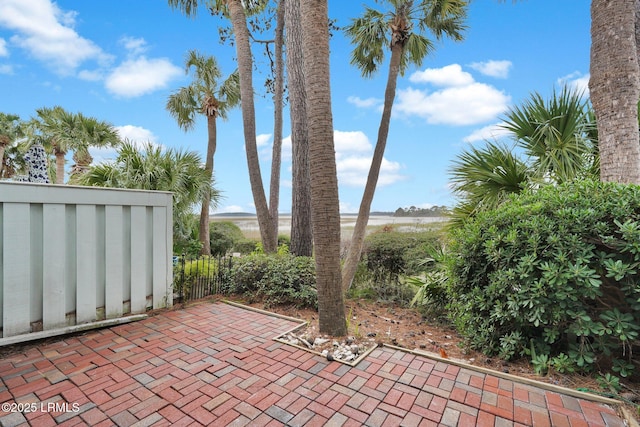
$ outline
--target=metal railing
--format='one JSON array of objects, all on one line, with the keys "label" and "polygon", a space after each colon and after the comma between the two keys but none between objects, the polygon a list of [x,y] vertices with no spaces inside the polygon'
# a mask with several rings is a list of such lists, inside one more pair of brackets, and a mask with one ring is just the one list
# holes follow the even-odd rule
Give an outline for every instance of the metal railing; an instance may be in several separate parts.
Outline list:
[{"label": "metal railing", "polygon": [[229,278],[233,264],[233,256],[228,256],[208,257],[204,256],[200,257],[192,257],[183,255],[173,257],[174,275],[174,302],[185,302],[206,297],[212,295],[224,295],[230,293],[230,282]]}]

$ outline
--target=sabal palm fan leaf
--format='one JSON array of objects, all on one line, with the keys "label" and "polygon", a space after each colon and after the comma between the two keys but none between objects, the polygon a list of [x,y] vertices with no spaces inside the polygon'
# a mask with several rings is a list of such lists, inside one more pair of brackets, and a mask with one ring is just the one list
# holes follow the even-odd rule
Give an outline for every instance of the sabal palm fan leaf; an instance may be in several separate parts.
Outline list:
[{"label": "sabal palm fan leaf", "polygon": [[460,155],[453,163],[450,173],[454,192],[461,197],[464,209],[458,208],[471,216],[481,210],[494,208],[502,202],[510,193],[518,193],[528,186],[528,166],[519,159],[505,146],[488,142],[485,147],[481,149],[474,147]]},{"label": "sabal palm fan leaf", "polygon": [[538,178],[560,183],[576,178],[585,170],[585,163],[589,155],[593,153],[592,141],[589,137],[588,114],[587,101],[583,98],[582,93],[572,90],[565,86],[559,94],[555,90],[547,103],[539,93],[533,93],[530,99],[526,100],[521,107],[513,107],[507,114],[503,127],[513,133],[519,146],[525,151]]},{"label": "sabal palm fan leaf", "polygon": [[352,20],[351,24],[346,27],[344,31],[352,40],[357,41],[351,55],[350,63],[360,69],[364,77],[369,77],[373,74],[378,71],[384,59],[384,53],[390,44],[388,17],[384,13],[367,7],[362,17],[356,18]]},{"label": "sabal palm fan leaf", "polygon": [[418,25],[421,31],[431,31],[438,41],[445,35],[453,40],[458,41],[463,40],[463,33],[468,28],[464,24],[466,17],[466,10],[469,2],[465,0],[424,0],[419,2],[417,7],[418,13],[421,17],[418,21]]},{"label": "sabal palm fan leaf", "polygon": [[213,188],[213,180],[204,170],[202,166],[202,160],[197,153],[174,149],[164,150],[160,147],[147,142],[140,150],[130,141],[125,141],[118,149],[118,156],[114,162],[91,167],[88,173],[80,179],[83,185],[166,191],[173,192],[174,230],[177,237],[183,237],[182,233],[188,228],[182,223],[191,215],[194,208],[200,203],[205,193],[210,194],[212,203],[219,201],[219,192]]},{"label": "sabal palm fan leaf", "polygon": [[411,33],[407,38],[405,48],[406,54],[401,57],[400,75],[404,75],[404,73],[411,64],[415,64],[417,66],[421,66],[423,61],[434,49],[434,45],[430,39],[419,34]]}]

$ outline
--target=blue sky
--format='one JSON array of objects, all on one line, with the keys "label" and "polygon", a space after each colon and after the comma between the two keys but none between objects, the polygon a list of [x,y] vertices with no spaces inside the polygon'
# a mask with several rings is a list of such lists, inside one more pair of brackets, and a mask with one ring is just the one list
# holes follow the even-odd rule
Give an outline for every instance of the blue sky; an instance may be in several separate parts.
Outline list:
[{"label": "blue sky", "polygon": [[[168,7],[166,1],[0,0],[0,112],[18,114],[25,120],[35,115],[36,108],[57,106],[110,122],[128,139],[197,151],[204,156],[206,149],[206,121],[200,120],[193,132],[183,132],[164,108],[168,95],[191,81],[184,71],[184,58],[190,48],[217,58],[225,76],[235,70],[235,48],[218,42],[218,28],[223,22],[202,10],[196,19],[189,19]],[[410,206],[454,205],[455,199],[449,188],[448,171],[457,155],[471,144],[481,145],[485,139],[499,137],[495,130],[506,110],[536,91],[546,97],[563,82],[586,89],[589,75],[589,0],[473,0],[470,7],[464,42],[443,41],[420,68],[412,68],[400,78],[382,170],[372,209],[383,212]],[[357,212],[377,134],[387,70],[384,66],[374,78],[365,79],[349,63],[351,46],[341,32],[331,37],[331,86],[341,209],[342,213]],[[255,212],[248,178],[240,109],[231,112],[227,121],[218,123],[218,142],[215,163],[216,186],[224,193],[217,212]],[[268,191],[273,123],[273,106],[261,86],[267,74],[255,72],[257,132],[265,186]],[[291,155],[289,121],[285,119],[280,212],[291,211]],[[362,13],[364,4],[376,6],[372,0],[359,1],[329,0],[329,13],[339,27]],[[253,46],[258,68],[264,70],[266,63],[261,46]],[[113,157],[113,150],[93,151],[97,162]]]}]

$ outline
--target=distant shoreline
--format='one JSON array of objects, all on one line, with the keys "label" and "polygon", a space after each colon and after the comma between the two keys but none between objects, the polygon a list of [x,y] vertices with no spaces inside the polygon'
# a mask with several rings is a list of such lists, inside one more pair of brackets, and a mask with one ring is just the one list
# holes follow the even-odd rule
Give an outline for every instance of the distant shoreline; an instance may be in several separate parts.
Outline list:
[{"label": "distant shoreline", "polygon": [[[390,215],[378,215],[372,214],[369,219],[367,228],[367,232],[370,232],[381,226],[392,226],[395,230],[418,231],[427,224],[447,222],[448,218],[444,217],[411,217],[405,216],[397,217]],[[210,216],[211,222],[231,222],[237,225],[243,232],[245,237],[254,238],[260,238],[259,227],[256,215],[249,213],[239,213],[237,214],[219,214]],[[353,229],[357,218],[357,214],[341,214],[341,229],[343,238],[350,238]],[[291,226],[291,214],[280,214],[278,224],[279,233],[290,234]]]}]

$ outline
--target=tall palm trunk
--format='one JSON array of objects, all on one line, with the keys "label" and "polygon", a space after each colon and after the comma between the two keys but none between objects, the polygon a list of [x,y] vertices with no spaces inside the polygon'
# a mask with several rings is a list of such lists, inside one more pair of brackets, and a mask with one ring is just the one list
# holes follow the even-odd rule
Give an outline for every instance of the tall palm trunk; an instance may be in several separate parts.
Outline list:
[{"label": "tall palm trunk", "polygon": [[372,160],[351,241],[343,269],[342,278],[343,291],[347,291],[351,285],[360,259],[371,207],[378,179],[388,136],[391,114],[396,92],[396,87],[403,47],[401,43],[395,43],[392,47],[388,79],[385,91],[384,105],[375,148]]},{"label": "tall palm trunk", "polygon": [[0,176],[2,176],[2,173],[4,165],[4,156],[6,149],[6,148],[10,142],[10,138],[8,136],[4,135],[0,135]]},{"label": "tall palm trunk", "polygon": [[311,214],[310,182],[308,153],[309,149],[306,126],[306,97],[304,89],[304,80],[300,4],[296,1],[285,1],[285,17],[287,60],[287,70],[288,76],[292,150],[292,188],[291,253],[297,256],[311,256],[313,250],[312,237]]},{"label": "tall palm trunk", "polygon": [[56,185],[60,185],[64,184],[65,164],[65,160],[66,152],[64,152],[54,149],[54,152],[56,160]]},{"label": "tall palm trunk", "polygon": [[241,105],[247,161],[250,181],[263,247],[266,253],[275,252],[276,248],[275,244],[277,237],[274,232],[264,191],[260,168],[256,137],[255,110],[253,95],[252,70],[253,64],[249,36],[242,0],[228,0],[227,4],[231,20],[236,43],[236,50],[240,80],[241,96]]},{"label": "tall palm trunk", "polygon": [[347,333],[340,267],[340,220],[338,187],[333,136],[333,128],[330,91],[329,42],[327,0],[301,0],[301,6],[305,84],[308,102],[307,107],[312,207],[313,239],[314,237],[318,300],[319,324],[319,332],[341,337]]},{"label": "tall palm trunk", "polygon": [[284,21],[284,0],[280,0],[277,9],[277,19],[275,35],[275,76],[274,99],[274,136],[272,152],[272,159],[270,185],[270,190],[269,211],[271,219],[274,236],[276,240],[273,244],[277,247],[277,240],[279,221],[279,197],[282,143],[283,121],[284,72],[284,65],[283,56],[284,40],[283,35],[285,22]]},{"label": "tall palm trunk", "polygon": [[591,101],[596,115],[599,139],[601,180],[628,183],[640,183],[640,134],[638,130],[638,101],[640,97],[640,68],[638,58],[638,46],[636,42],[636,15],[638,4],[637,0],[591,0],[591,35],[592,39],[591,52],[590,80],[589,84]]},{"label": "tall palm trunk", "polygon": [[[211,200],[211,195],[210,191],[206,191],[202,202],[199,226],[199,239],[202,244],[201,255],[207,256],[211,256],[210,243],[209,211]],[[213,175],[214,158],[217,142],[216,115],[207,115],[208,138],[207,153],[205,164],[205,172],[210,181]]]}]

